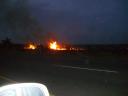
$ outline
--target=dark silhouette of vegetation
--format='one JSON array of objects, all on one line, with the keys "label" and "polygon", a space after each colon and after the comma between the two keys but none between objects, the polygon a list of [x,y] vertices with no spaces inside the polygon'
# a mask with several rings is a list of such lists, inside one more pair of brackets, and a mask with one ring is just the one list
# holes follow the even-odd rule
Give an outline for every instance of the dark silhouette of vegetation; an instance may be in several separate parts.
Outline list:
[{"label": "dark silhouette of vegetation", "polygon": [[11,39],[9,39],[8,37],[4,40],[2,40],[2,45],[5,46],[11,46],[12,44]]}]

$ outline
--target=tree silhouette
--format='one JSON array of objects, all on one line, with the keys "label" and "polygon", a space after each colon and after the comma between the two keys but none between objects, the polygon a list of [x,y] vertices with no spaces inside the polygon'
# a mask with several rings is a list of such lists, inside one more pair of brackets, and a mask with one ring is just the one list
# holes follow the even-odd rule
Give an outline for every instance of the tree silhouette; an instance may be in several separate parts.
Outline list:
[{"label": "tree silhouette", "polygon": [[4,40],[2,40],[2,44],[5,46],[13,45],[12,44],[11,39],[9,39],[8,37]]}]

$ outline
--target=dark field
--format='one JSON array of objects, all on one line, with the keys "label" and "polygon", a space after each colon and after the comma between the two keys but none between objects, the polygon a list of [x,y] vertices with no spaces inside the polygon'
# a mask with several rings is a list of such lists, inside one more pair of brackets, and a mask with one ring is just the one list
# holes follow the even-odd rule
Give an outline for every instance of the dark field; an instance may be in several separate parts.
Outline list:
[{"label": "dark field", "polygon": [[0,85],[1,85],[18,82],[38,82],[46,85],[48,88],[51,94],[57,96],[128,96],[128,54],[124,52],[125,53],[116,53],[99,51],[95,52],[61,52],[45,51],[41,52],[31,51],[27,51],[1,50],[0,53]]}]

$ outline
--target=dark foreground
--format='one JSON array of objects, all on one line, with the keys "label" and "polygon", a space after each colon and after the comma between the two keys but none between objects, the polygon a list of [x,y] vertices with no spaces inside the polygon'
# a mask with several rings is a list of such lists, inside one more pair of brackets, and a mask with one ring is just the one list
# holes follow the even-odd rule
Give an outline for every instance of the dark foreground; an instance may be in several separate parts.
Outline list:
[{"label": "dark foreground", "polygon": [[[128,66],[127,67],[128,61],[128,55],[126,54],[113,54],[108,52],[106,53],[102,52],[92,53],[83,53],[79,52],[73,53],[64,53],[64,54],[56,52],[41,52],[43,53],[32,52],[6,51],[1,51],[0,60],[0,85],[8,84],[18,82],[36,82],[44,84],[49,88],[50,94],[57,96],[128,96],[128,70],[127,72]],[[65,66],[71,66],[69,67],[63,67]],[[94,69],[96,70],[91,70]]]}]

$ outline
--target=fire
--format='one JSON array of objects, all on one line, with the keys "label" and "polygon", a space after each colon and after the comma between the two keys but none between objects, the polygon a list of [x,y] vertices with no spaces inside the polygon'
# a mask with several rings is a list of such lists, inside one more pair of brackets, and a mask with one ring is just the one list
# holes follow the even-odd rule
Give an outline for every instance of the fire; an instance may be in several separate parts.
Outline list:
[{"label": "fire", "polygon": [[52,49],[56,50],[58,47],[57,43],[55,42],[50,43],[50,47],[49,45],[50,49]]},{"label": "fire", "polygon": [[27,44],[24,48],[25,49],[34,50],[38,47],[36,45],[29,43],[31,44]]},{"label": "fire", "polygon": [[62,47],[55,41],[49,43],[49,48],[53,50],[65,50],[67,49]]},{"label": "fire", "polygon": [[36,49],[36,46],[32,44],[30,44],[28,48],[34,50]]}]

